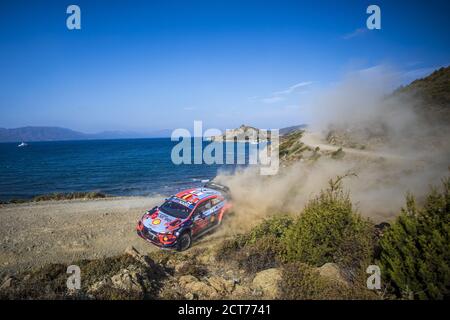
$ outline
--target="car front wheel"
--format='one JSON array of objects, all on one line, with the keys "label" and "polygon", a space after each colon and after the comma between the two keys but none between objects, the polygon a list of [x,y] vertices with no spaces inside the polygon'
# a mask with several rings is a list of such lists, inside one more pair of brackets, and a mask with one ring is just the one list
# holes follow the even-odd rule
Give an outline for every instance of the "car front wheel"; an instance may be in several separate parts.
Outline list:
[{"label": "car front wheel", "polygon": [[184,232],[179,238],[177,247],[178,251],[182,251],[186,250],[191,246],[192,240],[191,236],[188,232]]}]

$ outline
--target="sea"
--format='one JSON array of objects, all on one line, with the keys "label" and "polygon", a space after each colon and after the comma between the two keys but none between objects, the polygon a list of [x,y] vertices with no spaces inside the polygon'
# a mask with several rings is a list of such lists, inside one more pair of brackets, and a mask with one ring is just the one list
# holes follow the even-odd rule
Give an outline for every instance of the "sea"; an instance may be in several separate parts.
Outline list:
[{"label": "sea", "polygon": [[[114,196],[135,196],[170,195],[187,188],[200,186],[220,173],[231,174],[237,169],[248,165],[248,143],[245,147],[245,164],[241,165],[229,164],[174,164],[171,159],[172,148],[180,142],[170,140],[169,138],[145,139],[95,140],[74,141],[30,142],[24,147],[18,147],[18,143],[0,143],[0,201],[9,201],[15,199],[28,199],[42,194],[97,191]],[[243,142],[223,142],[224,160],[227,152],[234,152],[236,159],[239,152],[238,144]],[[191,148],[192,160],[196,151],[203,151],[194,148],[191,140]],[[206,147],[210,142],[202,141],[201,146]]]}]

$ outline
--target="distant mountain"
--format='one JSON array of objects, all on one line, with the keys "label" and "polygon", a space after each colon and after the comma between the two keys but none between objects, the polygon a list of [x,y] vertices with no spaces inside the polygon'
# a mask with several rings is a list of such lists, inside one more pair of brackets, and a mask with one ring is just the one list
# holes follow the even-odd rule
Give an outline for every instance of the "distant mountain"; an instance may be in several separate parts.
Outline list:
[{"label": "distant mountain", "polygon": [[77,140],[86,139],[86,135],[80,132],[74,131],[69,129],[56,127],[30,127],[25,127],[10,129],[0,128],[0,142],[9,142],[32,141],[44,141],[67,140]]},{"label": "distant mountain", "polygon": [[93,134],[89,134],[80,132],[65,128],[57,127],[35,127],[29,126],[27,127],[16,128],[10,129],[0,128],[0,142],[19,142],[23,141],[27,142],[38,141],[56,141],[79,140],[106,139],[117,139],[140,138],[170,137],[171,130],[161,130],[147,133],[143,133],[124,131],[107,131]]}]

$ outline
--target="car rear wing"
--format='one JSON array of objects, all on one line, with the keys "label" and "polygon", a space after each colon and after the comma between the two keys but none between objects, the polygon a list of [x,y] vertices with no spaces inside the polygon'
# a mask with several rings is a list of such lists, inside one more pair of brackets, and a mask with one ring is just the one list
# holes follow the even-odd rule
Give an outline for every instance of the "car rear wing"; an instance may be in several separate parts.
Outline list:
[{"label": "car rear wing", "polygon": [[224,196],[225,198],[230,199],[231,195],[230,196],[230,191],[229,187],[226,186],[215,182],[209,181],[203,186],[206,188],[212,189],[221,192]]}]

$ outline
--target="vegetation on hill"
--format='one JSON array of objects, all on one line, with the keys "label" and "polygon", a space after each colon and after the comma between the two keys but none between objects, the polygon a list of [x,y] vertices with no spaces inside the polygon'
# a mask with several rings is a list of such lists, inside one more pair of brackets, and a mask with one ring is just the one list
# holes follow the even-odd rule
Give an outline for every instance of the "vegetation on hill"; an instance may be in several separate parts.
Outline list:
[{"label": "vegetation on hill", "polygon": [[407,94],[420,99],[422,103],[417,106],[417,111],[428,120],[443,122],[447,124],[450,119],[450,66],[448,67],[443,67],[435,71],[427,77],[413,81],[412,83],[395,91],[394,94],[398,95]]},{"label": "vegetation on hill", "polygon": [[294,130],[280,137],[279,156],[283,162],[288,163],[300,160],[309,160],[313,161],[318,159],[320,157],[320,153],[318,148],[314,149],[304,144],[301,140],[305,130]]}]

